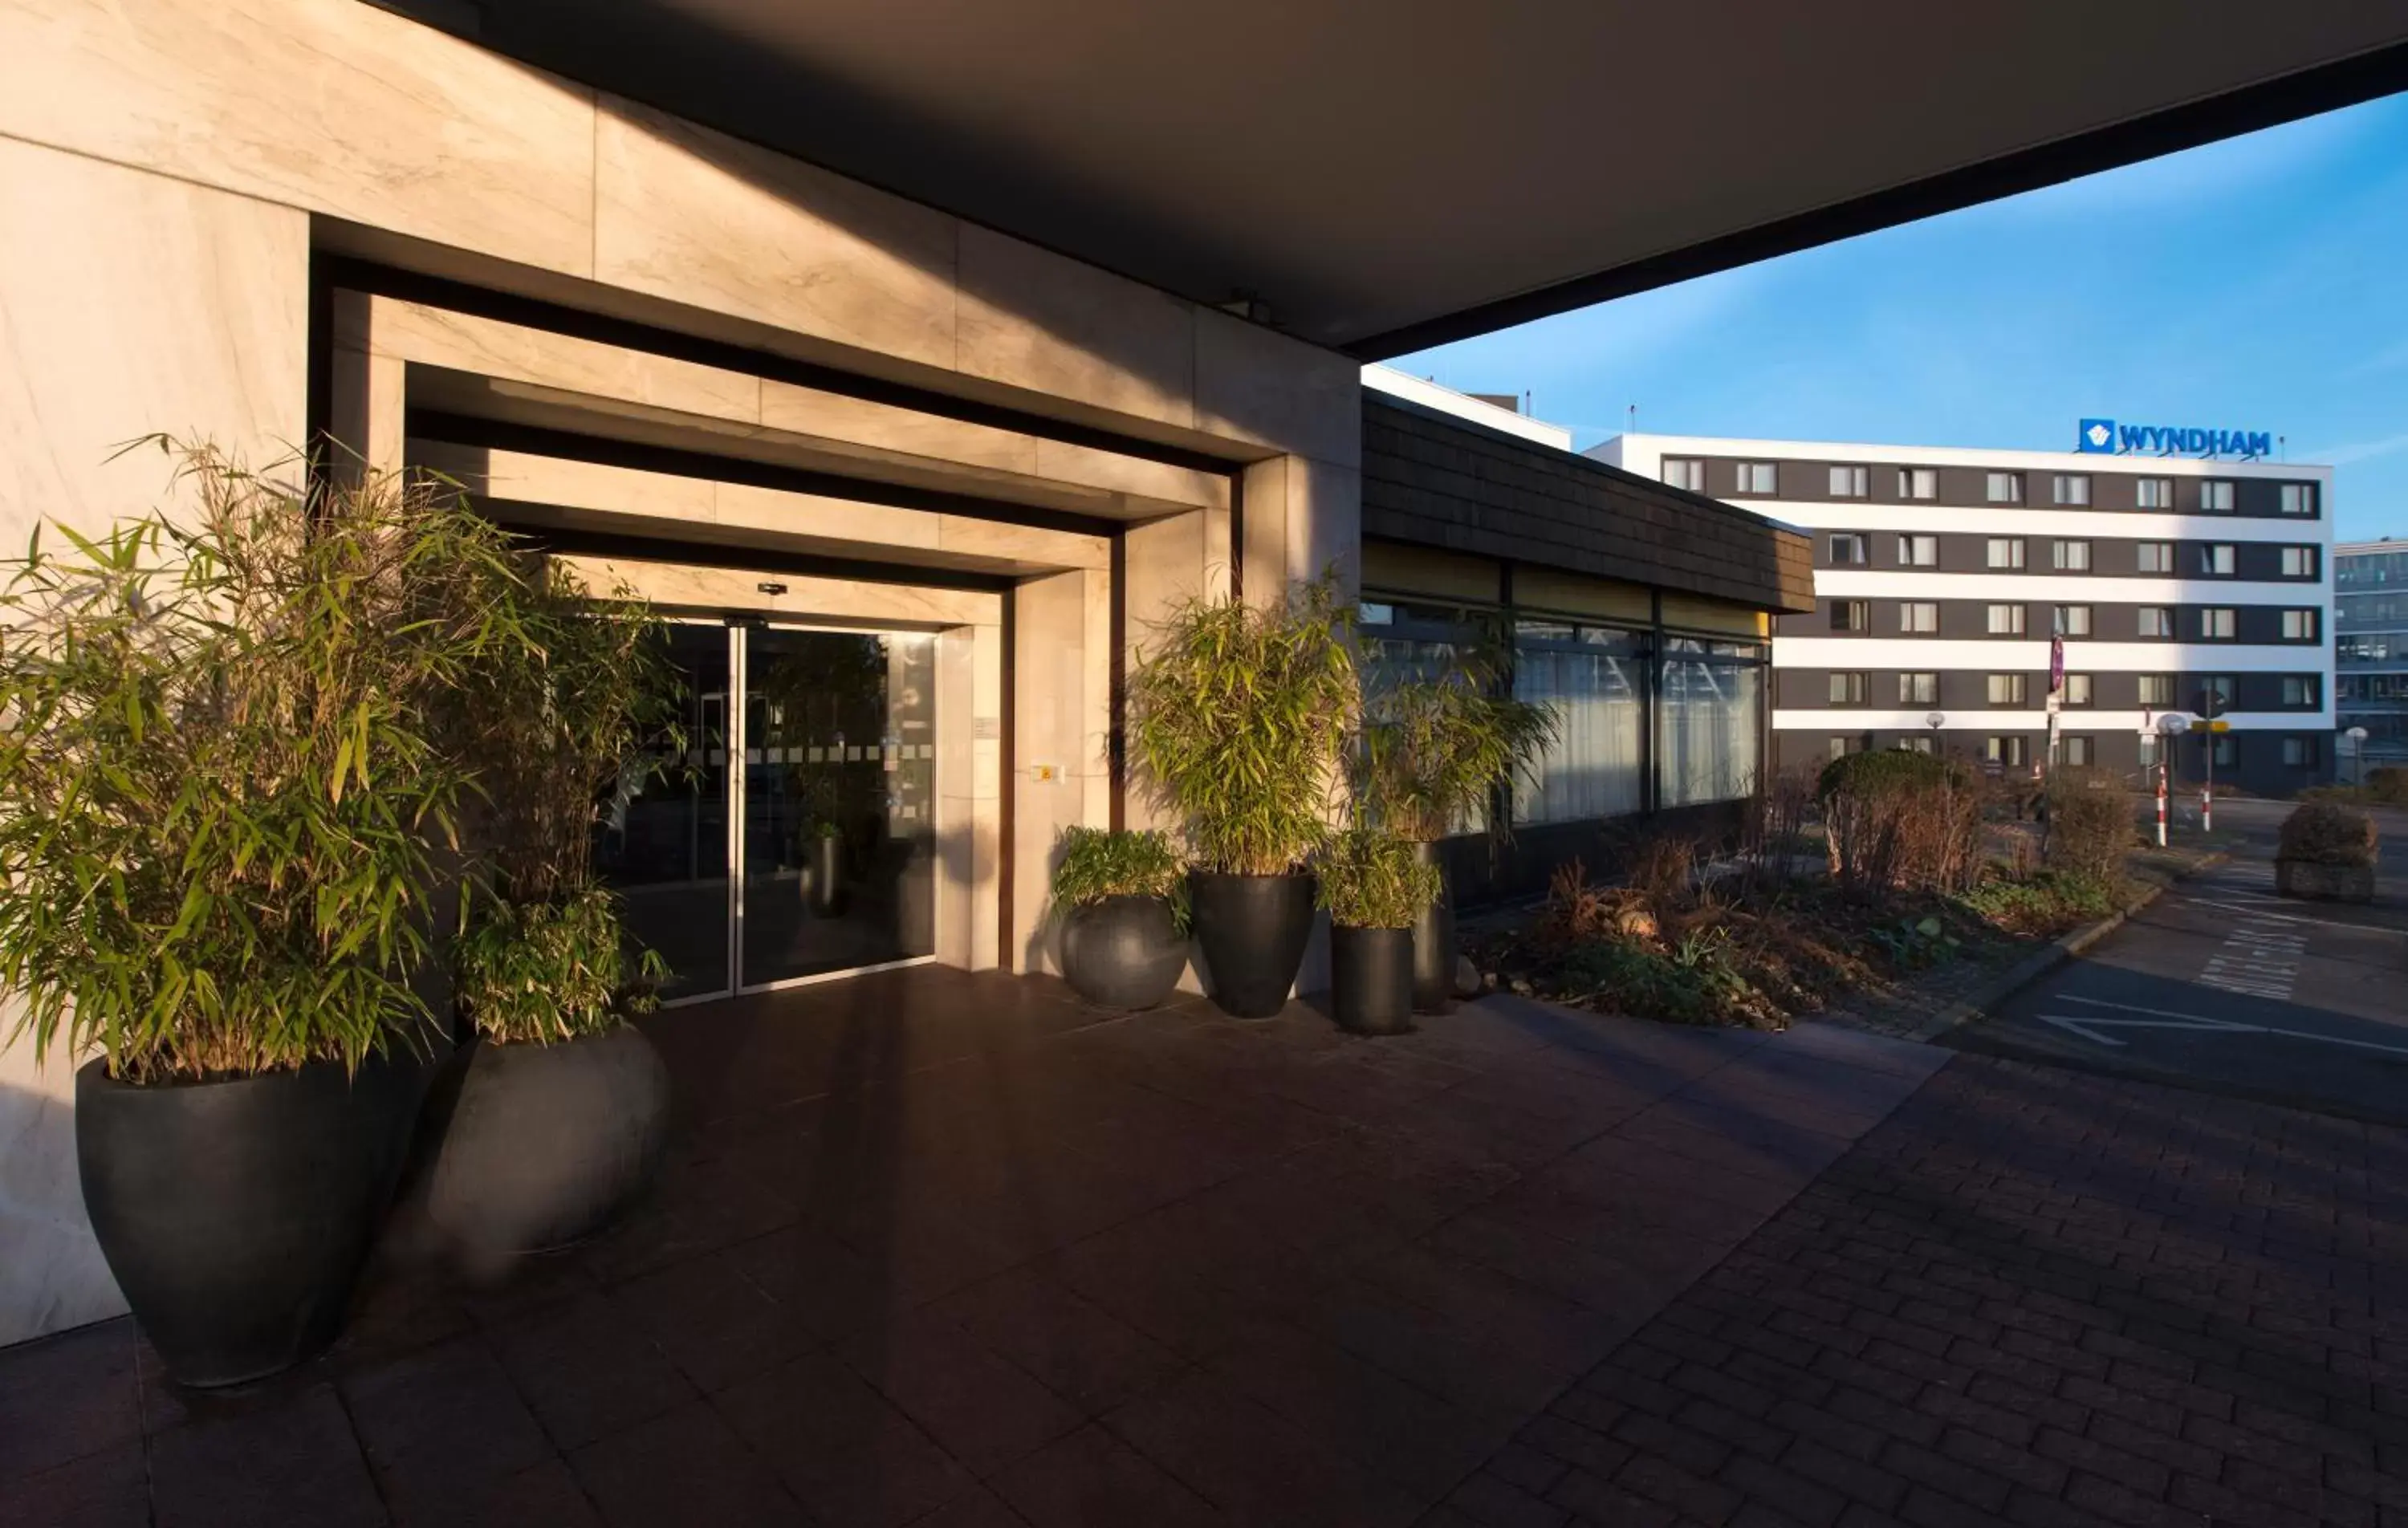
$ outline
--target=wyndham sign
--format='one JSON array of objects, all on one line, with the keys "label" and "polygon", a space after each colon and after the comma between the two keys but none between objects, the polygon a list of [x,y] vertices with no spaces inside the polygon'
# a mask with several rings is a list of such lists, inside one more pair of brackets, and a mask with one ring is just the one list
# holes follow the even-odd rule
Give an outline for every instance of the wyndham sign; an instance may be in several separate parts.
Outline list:
[{"label": "wyndham sign", "polygon": [[2147,425],[2120,425],[2112,419],[2083,419],[2079,423],[2077,450],[2085,453],[2144,453],[2163,455],[2231,456],[2246,459],[2272,455],[2273,437],[2270,432]]}]

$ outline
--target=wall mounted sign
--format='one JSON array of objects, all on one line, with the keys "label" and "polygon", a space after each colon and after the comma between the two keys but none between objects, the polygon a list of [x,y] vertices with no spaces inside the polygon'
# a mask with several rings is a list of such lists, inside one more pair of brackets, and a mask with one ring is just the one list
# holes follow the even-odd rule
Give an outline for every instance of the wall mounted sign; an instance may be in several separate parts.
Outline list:
[{"label": "wall mounted sign", "polygon": [[2078,426],[2077,450],[2082,453],[2230,456],[2245,459],[2261,458],[2272,453],[2273,436],[2270,432],[2153,425],[2118,424],[2114,419],[2083,419]]}]

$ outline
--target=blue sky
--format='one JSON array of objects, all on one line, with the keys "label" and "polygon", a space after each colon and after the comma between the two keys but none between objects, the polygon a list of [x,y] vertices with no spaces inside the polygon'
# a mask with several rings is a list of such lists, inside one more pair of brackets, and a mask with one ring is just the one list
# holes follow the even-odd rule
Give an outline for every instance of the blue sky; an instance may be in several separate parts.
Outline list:
[{"label": "blue sky", "polygon": [[1531,392],[1537,416],[1574,427],[1583,449],[1620,430],[1634,402],[1641,431],[2070,450],[2078,418],[2266,430],[2286,436],[2289,460],[2333,464],[2340,537],[2408,536],[2408,96],[2399,96],[1394,360],[1391,364],[1467,392]]}]

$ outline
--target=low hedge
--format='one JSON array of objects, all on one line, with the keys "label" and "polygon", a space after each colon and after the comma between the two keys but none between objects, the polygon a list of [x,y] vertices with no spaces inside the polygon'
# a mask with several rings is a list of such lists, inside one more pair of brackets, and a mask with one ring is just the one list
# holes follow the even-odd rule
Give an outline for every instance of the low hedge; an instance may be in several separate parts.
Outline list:
[{"label": "low hedge", "polygon": [[2298,862],[2347,866],[2372,865],[2377,860],[2378,835],[2372,818],[2363,811],[2332,802],[2314,801],[2296,807],[2281,825],[2278,858]]}]

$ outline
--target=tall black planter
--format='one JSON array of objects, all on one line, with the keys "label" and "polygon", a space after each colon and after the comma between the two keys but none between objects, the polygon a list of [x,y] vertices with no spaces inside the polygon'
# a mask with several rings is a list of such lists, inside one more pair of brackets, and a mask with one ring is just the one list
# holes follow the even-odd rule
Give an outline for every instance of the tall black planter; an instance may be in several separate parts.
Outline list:
[{"label": "tall black planter", "polygon": [[1330,937],[1332,1015],[1341,1028],[1366,1035],[1407,1034],[1412,1027],[1415,935],[1413,930],[1332,926]]},{"label": "tall black planter", "polygon": [[1187,963],[1189,940],[1178,932],[1171,905],[1164,897],[1117,894],[1070,910],[1063,921],[1061,955],[1064,978],[1090,1005],[1116,1011],[1136,1011],[1154,1007],[1168,998]]},{"label": "tall black planter", "polygon": [[1193,930],[1210,977],[1212,1000],[1226,1015],[1242,1019],[1267,1019],[1280,1013],[1294,987],[1313,923],[1314,878],[1308,874],[1248,876],[1197,870],[1189,872]]},{"label": "tall black planter", "polygon": [[394,1113],[416,1104],[417,1089],[380,1075],[387,1064],[372,1061],[357,1085],[336,1062],[227,1081],[139,1086],[116,1081],[96,1060],[78,1071],[76,1124],[79,1175],[88,1213],[105,1256],[137,1321],[176,1381],[192,1386],[227,1386],[265,1377],[312,1357],[337,1336],[389,1183],[391,1144],[404,1127]]},{"label": "tall black planter", "polygon": [[1441,1015],[1452,1011],[1458,954],[1451,873],[1440,843],[1415,843],[1414,856],[1418,864],[1435,864],[1440,869],[1440,894],[1434,903],[1423,910],[1412,931],[1412,1008],[1416,1013]]}]

